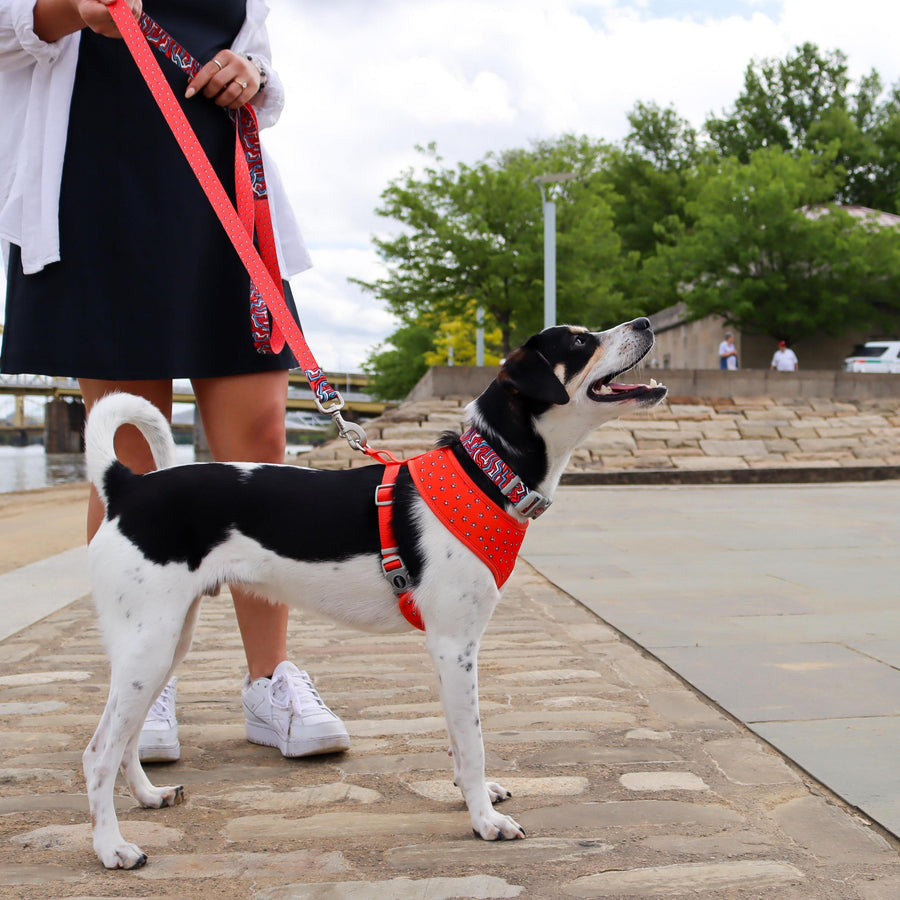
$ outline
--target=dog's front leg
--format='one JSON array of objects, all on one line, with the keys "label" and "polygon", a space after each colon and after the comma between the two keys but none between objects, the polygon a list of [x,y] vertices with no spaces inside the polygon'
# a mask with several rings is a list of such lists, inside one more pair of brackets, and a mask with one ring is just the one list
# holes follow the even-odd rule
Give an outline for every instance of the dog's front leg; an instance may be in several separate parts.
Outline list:
[{"label": "dog's front leg", "polygon": [[470,813],[473,832],[487,840],[496,840],[524,838],[526,833],[515,820],[494,810],[493,803],[510,797],[509,793],[499,785],[486,783],[484,751],[478,700],[477,658],[479,641],[474,638],[466,640],[436,637],[426,632],[428,648],[433,658],[439,679],[442,703],[449,735],[454,764],[455,782],[461,790]]}]

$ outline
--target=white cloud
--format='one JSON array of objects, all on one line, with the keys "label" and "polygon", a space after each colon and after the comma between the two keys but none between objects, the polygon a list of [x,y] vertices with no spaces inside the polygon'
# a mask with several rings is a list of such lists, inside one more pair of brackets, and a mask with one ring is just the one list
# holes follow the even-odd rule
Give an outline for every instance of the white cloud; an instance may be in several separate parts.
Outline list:
[{"label": "white cloud", "polygon": [[357,368],[368,349],[392,331],[391,318],[374,299],[346,281],[351,277],[371,280],[380,270],[369,236],[391,227],[373,213],[389,180],[419,160],[413,146],[435,141],[447,164],[476,161],[490,151],[526,146],[530,141],[572,131],[608,140],[620,140],[627,131],[626,114],[638,99],[672,105],[698,127],[708,114],[730,106],[741,89],[745,67],[752,58],[782,57],[805,40],[846,51],[854,78],[876,67],[888,85],[900,79],[894,39],[900,28],[900,6],[877,0],[856,0],[852,6],[833,0],[453,0],[270,0],[274,62],[287,87],[288,103],[281,121],[264,138],[277,159],[316,266],[292,281],[311,347],[325,368]]}]

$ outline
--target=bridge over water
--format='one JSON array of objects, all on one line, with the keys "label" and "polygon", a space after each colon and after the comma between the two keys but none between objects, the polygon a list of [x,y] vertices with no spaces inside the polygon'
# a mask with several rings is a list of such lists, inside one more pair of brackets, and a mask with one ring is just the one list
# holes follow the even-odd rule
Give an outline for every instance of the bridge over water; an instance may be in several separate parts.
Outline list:
[{"label": "bridge over water", "polygon": [[[21,434],[24,439],[45,434],[48,452],[68,452],[72,450],[71,440],[62,440],[58,445],[53,435],[57,432],[80,431],[80,426],[73,427],[73,420],[83,416],[83,399],[76,379],[35,375],[0,375],[0,398],[7,396],[14,399],[14,411],[10,422],[0,421],[0,435],[6,433]],[[329,381],[341,394],[344,400],[343,416],[349,420],[381,414],[389,404],[371,399],[365,392],[369,377],[363,373],[326,372]],[[302,411],[316,413],[317,408],[305,376],[299,372],[290,374],[286,411]],[[195,404],[195,399],[189,380],[177,379],[174,384],[173,401],[177,404]],[[29,422],[25,412],[25,400],[30,397],[44,400],[44,423]]]}]

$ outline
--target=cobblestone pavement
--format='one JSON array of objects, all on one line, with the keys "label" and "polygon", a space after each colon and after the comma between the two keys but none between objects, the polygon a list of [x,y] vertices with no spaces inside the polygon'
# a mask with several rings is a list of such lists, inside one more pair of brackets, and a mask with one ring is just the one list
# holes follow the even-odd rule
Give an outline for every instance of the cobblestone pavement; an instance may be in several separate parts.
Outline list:
[{"label": "cobblestone pavement", "polygon": [[514,793],[505,806],[529,832],[526,841],[489,844],[472,837],[462,801],[454,787],[433,673],[419,634],[375,638],[294,614],[291,639],[296,661],[312,672],[324,697],[345,720],[353,738],[349,753],[294,761],[244,741],[239,689],[245,662],[228,597],[206,600],[193,650],[179,672],[182,762],[149,768],[153,779],[186,785],[186,804],[167,810],[141,810],[121,788],[118,801],[124,834],[151,854],[146,868],[130,872],[103,870],[91,849],[80,757],[105,701],[106,667],[88,598],[79,600],[0,643],[0,898],[145,897],[376,900],[467,898],[672,897],[886,900],[900,896],[899,844],[792,767],[765,744],[520,561],[485,639],[481,657],[481,691],[489,773]]}]

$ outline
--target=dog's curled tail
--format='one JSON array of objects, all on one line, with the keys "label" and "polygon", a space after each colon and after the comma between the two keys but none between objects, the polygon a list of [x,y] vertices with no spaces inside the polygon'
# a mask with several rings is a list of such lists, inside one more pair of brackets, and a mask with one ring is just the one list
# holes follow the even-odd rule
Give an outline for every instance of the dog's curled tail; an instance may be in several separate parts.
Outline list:
[{"label": "dog's curled tail", "polygon": [[85,436],[85,451],[88,476],[106,506],[107,502],[105,482],[105,475],[110,466],[117,462],[114,446],[114,438],[119,427],[128,424],[137,427],[149,444],[157,468],[167,468],[176,464],[175,447],[170,425],[160,411],[146,399],[128,393],[112,393],[100,399],[93,407],[86,423]]}]

